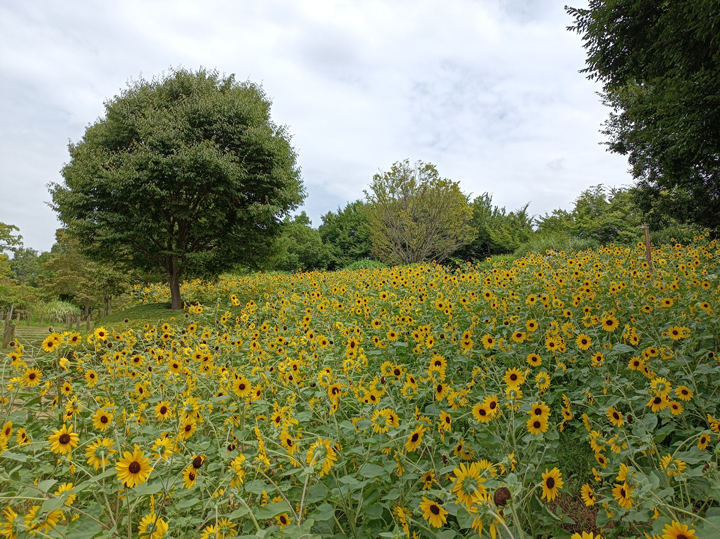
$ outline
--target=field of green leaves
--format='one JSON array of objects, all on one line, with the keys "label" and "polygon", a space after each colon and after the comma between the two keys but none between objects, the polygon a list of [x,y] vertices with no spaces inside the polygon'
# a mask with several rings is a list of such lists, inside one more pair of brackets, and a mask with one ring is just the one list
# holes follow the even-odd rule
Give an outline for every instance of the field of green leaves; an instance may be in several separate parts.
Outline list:
[{"label": "field of green leaves", "polygon": [[[403,537],[604,538],[624,537],[680,539],[720,537],[720,312],[720,243],[700,237],[689,246],[666,246],[653,252],[653,268],[646,263],[643,249],[611,246],[580,252],[538,255],[455,271],[433,264],[350,271],[226,277],[214,283],[188,282],[181,289],[189,308],[138,330],[120,323],[85,337],[75,333],[51,334],[40,353],[31,355],[18,347],[2,361],[0,457],[0,537],[228,539],[232,537],[351,538]],[[136,304],[166,301],[169,291],[161,286],[134,290]]]}]

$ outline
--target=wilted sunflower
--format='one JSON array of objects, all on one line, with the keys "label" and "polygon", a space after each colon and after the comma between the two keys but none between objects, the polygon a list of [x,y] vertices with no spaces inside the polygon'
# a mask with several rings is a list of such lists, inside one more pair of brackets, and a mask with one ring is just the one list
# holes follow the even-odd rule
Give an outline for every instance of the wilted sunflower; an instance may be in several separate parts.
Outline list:
[{"label": "wilted sunflower", "polygon": [[72,432],[74,425],[63,425],[61,429],[53,431],[48,440],[50,444],[50,449],[55,453],[64,455],[70,453],[72,449],[78,446],[79,434]]},{"label": "wilted sunflower", "polygon": [[448,512],[435,502],[423,497],[423,500],[418,507],[423,511],[423,518],[432,526],[439,528],[447,522],[446,516]]},{"label": "wilted sunflower", "polygon": [[556,466],[551,472],[546,467],[546,472],[542,474],[543,481],[542,486],[542,490],[543,490],[541,498],[551,502],[557,497],[559,490],[563,488],[564,484],[561,473]]},{"label": "wilted sunflower", "polygon": [[136,443],[133,452],[125,451],[122,458],[116,463],[116,469],[118,472],[117,477],[120,482],[126,485],[126,488],[133,488],[134,486],[141,485],[145,482],[153,470],[148,459]]}]

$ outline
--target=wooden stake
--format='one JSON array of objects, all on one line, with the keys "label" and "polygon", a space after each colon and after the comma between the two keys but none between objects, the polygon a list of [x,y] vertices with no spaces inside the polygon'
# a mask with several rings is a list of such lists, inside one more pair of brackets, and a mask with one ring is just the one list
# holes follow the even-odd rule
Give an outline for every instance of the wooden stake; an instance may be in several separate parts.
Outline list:
[{"label": "wooden stake", "polygon": [[650,238],[649,227],[646,223],[644,226],[643,224],[645,238],[646,256],[650,271],[653,271],[652,257],[651,252],[651,247]]}]

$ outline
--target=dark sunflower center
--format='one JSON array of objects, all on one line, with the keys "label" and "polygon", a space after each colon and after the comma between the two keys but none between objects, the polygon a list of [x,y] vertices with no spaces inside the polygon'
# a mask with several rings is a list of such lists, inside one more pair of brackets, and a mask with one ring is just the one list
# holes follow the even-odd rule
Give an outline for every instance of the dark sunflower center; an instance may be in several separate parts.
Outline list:
[{"label": "dark sunflower center", "polygon": [[29,375],[29,379],[32,380],[34,380],[36,377],[36,373],[30,373]]},{"label": "dark sunflower center", "polygon": [[413,443],[417,442],[419,438],[419,434],[414,432],[411,438],[411,442]]},{"label": "dark sunflower center", "polygon": [[64,434],[61,434],[58,440],[60,444],[66,445],[66,444],[70,443],[71,439],[70,435],[66,433],[62,433]]},{"label": "dark sunflower center", "polygon": [[291,447],[293,446],[293,442],[292,440],[288,438],[286,441],[286,444]]},{"label": "dark sunflower center", "polygon": [[430,512],[434,515],[439,515],[440,513],[440,508],[436,505],[434,504],[430,506]]},{"label": "dark sunflower center", "polygon": [[185,424],[184,431],[186,432],[190,432],[192,429],[192,424],[187,424],[186,426]]},{"label": "dark sunflower center", "polygon": [[100,418],[100,422],[104,424],[108,423],[109,419],[107,416],[103,415]]},{"label": "dark sunflower center", "polygon": [[129,472],[135,474],[139,473],[141,469],[141,464],[136,461],[132,461],[134,462],[131,462],[128,468]]},{"label": "dark sunflower center", "polygon": [[619,413],[615,412],[614,414],[613,412],[613,416],[615,420],[619,420],[620,418],[620,417]]},{"label": "dark sunflower center", "polygon": [[519,378],[518,377],[517,375],[513,373],[513,374],[510,375],[510,380],[515,381]]},{"label": "dark sunflower center", "polygon": [[554,478],[550,477],[546,479],[546,487],[549,489],[553,489],[555,485],[555,481]]},{"label": "dark sunflower center", "polygon": [[541,422],[536,420],[533,424],[533,426],[535,429],[539,429],[541,426]]},{"label": "dark sunflower center", "polygon": [[494,401],[493,401],[489,403],[489,408],[491,409],[495,409],[497,405],[498,404]]},{"label": "dark sunflower center", "polygon": [[478,414],[481,416],[485,416],[487,413],[485,409],[484,408],[480,408],[478,411]]},{"label": "dark sunflower center", "polygon": [[437,386],[437,392],[440,393],[443,391],[443,384],[442,386],[441,384]]},{"label": "dark sunflower center", "polygon": [[203,462],[203,458],[199,456],[198,456],[194,458],[192,464],[195,469],[199,469],[202,466]]},{"label": "dark sunflower center", "polygon": [[542,415],[542,409],[538,408],[537,407],[534,411],[534,414],[540,416],[538,415]]},{"label": "dark sunflower center", "polygon": [[160,409],[160,413],[161,415],[165,415],[167,412],[167,407],[163,405]]},{"label": "dark sunflower center", "polygon": [[656,405],[658,405],[662,402],[662,398],[658,396],[653,399],[653,403]]},{"label": "dark sunflower center", "polygon": [[188,477],[190,481],[194,481],[196,477],[196,474],[192,472],[191,471],[188,475]]}]

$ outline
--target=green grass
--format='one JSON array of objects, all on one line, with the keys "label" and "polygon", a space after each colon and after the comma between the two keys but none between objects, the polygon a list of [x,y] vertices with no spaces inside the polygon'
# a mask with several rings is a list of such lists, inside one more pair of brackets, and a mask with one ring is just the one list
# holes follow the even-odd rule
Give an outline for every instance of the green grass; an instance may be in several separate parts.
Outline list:
[{"label": "green grass", "polygon": [[93,321],[94,327],[129,327],[136,328],[141,327],[147,323],[156,324],[160,321],[168,320],[171,316],[179,317],[184,316],[183,310],[176,311],[170,310],[170,303],[153,303],[130,308]]}]

